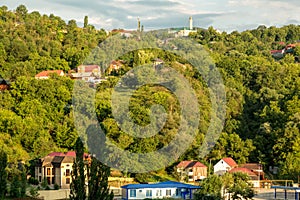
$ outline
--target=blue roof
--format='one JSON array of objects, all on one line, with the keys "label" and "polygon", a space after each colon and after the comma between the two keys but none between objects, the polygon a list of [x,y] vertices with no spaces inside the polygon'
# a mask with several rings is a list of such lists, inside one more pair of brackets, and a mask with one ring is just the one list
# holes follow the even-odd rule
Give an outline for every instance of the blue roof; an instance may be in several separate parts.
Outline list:
[{"label": "blue roof", "polygon": [[134,189],[151,188],[177,188],[194,189],[199,189],[202,187],[193,185],[190,184],[187,184],[179,182],[171,181],[167,181],[165,182],[146,184],[130,184],[122,186],[121,188],[128,189]]}]

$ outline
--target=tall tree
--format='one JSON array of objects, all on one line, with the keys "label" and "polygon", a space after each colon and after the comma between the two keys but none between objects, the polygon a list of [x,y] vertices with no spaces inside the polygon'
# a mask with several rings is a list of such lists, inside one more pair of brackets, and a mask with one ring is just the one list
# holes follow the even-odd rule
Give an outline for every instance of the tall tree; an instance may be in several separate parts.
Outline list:
[{"label": "tall tree", "polygon": [[26,169],[24,165],[22,165],[21,168],[21,174],[20,189],[20,195],[21,197],[25,197],[26,196],[27,182],[26,173],[27,175],[26,170]]},{"label": "tall tree", "polygon": [[89,174],[88,196],[88,200],[112,200],[114,197],[113,193],[109,191],[108,180],[108,178],[110,174],[110,167],[107,166],[103,164],[98,160],[94,157],[92,157],[91,166],[90,164],[89,170]]},{"label": "tall tree", "polygon": [[7,174],[6,170],[7,164],[7,154],[2,150],[0,150],[0,199],[4,199],[5,196],[7,191]]},{"label": "tall tree", "polygon": [[14,198],[18,198],[21,197],[20,189],[20,185],[19,174],[15,173],[17,174],[14,174],[10,187],[10,197]]},{"label": "tall tree", "polygon": [[72,182],[70,185],[70,190],[71,188],[70,195],[70,199],[73,200],[85,200],[86,198],[86,192],[85,181],[86,177],[85,172],[84,153],[84,146],[80,138],[78,138],[75,144],[76,158],[74,161],[72,173]]},{"label": "tall tree", "polygon": [[84,27],[85,29],[88,25],[88,16],[85,16],[84,19]]}]

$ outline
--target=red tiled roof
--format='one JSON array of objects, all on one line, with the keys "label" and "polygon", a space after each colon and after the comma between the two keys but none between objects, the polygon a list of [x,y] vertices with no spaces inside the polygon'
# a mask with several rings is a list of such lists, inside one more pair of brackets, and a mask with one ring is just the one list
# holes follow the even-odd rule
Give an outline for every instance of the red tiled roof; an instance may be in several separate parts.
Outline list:
[{"label": "red tiled roof", "polygon": [[234,167],[239,166],[237,164],[232,158],[228,157],[227,158],[223,158],[222,160],[227,163],[230,167]]},{"label": "red tiled roof", "polygon": [[229,171],[229,173],[234,173],[239,172],[248,174],[250,176],[258,176],[256,174],[249,169],[241,167],[236,167],[238,168],[234,168]]},{"label": "red tiled roof", "polygon": [[203,167],[207,168],[207,166],[206,166],[202,163],[198,161],[194,163],[193,167]]},{"label": "red tiled roof", "polygon": [[77,157],[76,156],[76,152],[74,151],[70,151],[64,154],[67,156]]},{"label": "red tiled roof", "polygon": [[[74,151],[69,151],[65,153],[59,152],[53,152],[47,155],[48,156],[54,156],[52,157],[57,156],[63,156],[61,157],[67,156],[72,157],[76,157],[76,152]],[[91,156],[87,153],[84,153],[84,157],[87,158]]]},{"label": "red tiled roof", "polygon": [[241,167],[246,168],[252,170],[263,170],[262,164],[256,163],[245,163],[247,164],[242,164]]},{"label": "red tiled roof", "polygon": [[177,168],[181,168],[194,167],[206,167],[205,165],[198,161],[181,161],[177,166]]},{"label": "red tiled roof", "polygon": [[280,53],[282,53],[282,50],[271,50],[271,52],[270,50],[271,54]]},{"label": "red tiled roof", "polygon": [[65,154],[61,152],[53,152],[47,155],[48,156],[65,156]]},{"label": "red tiled roof", "polygon": [[182,161],[176,166],[179,168],[184,167],[182,168],[186,168],[190,163],[191,162],[193,161]]},{"label": "red tiled roof", "polygon": [[53,73],[56,73],[57,75],[61,75],[62,72],[63,74],[63,70],[46,70],[48,71],[43,71],[37,74],[35,77],[44,77],[48,76]]},{"label": "red tiled roof", "polygon": [[79,68],[83,66],[84,68],[84,72],[93,72],[94,68],[95,69],[101,68],[97,65],[81,65],[77,67]]}]

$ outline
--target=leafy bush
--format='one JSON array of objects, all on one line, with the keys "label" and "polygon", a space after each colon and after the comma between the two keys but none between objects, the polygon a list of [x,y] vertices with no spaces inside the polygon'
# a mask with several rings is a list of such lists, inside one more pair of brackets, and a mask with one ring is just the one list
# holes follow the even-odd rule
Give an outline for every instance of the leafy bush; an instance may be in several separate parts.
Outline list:
[{"label": "leafy bush", "polygon": [[60,186],[59,185],[55,183],[54,186],[54,190],[59,190],[60,188]]},{"label": "leafy bush", "polygon": [[32,177],[30,177],[28,181],[28,183],[34,185],[38,185],[39,183],[40,182],[36,179]]}]

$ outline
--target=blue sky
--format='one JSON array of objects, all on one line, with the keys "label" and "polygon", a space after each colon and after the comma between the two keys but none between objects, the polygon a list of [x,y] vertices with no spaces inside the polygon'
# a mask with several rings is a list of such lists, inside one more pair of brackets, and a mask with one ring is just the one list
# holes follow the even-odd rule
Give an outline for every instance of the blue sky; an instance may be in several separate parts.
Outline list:
[{"label": "blue sky", "polygon": [[300,0],[203,0],[110,0],[91,0],[87,1],[77,0],[5,0],[7,1],[0,0],[0,4],[8,6],[9,10],[14,10],[18,5],[23,4],[28,8],[29,12],[38,11],[43,14],[55,14],[67,21],[74,18],[81,27],[85,15],[89,15],[89,23],[94,25],[97,28],[102,28],[109,30],[116,28],[132,29],[136,29],[137,23],[137,18],[139,17],[146,30],[176,27],[188,26],[188,19],[191,15],[194,20],[194,26],[206,28],[212,26],[217,29],[227,31],[238,30],[240,31],[255,28],[262,24],[268,26],[280,26],[288,24],[300,24]]}]

